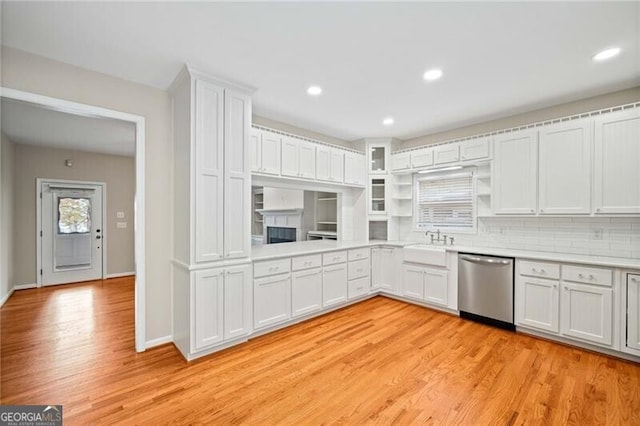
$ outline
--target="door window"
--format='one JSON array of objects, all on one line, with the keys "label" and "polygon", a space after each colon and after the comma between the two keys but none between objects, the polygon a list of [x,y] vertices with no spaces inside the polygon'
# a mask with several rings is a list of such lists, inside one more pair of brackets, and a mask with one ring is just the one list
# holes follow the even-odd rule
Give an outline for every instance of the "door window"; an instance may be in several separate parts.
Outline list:
[{"label": "door window", "polygon": [[87,198],[58,198],[58,234],[78,234],[89,233],[91,230],[91,200]]}]

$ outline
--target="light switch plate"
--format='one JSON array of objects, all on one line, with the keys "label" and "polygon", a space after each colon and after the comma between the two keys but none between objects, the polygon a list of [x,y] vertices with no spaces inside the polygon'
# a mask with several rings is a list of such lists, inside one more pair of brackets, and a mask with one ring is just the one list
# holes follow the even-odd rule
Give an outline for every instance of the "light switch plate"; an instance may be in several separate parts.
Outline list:
[{"label": "light switch plate", "polygon": [[118,219],[119,218],[120,219],[125,217],[125,213],[121,211],[118,211],[116,215]]}]

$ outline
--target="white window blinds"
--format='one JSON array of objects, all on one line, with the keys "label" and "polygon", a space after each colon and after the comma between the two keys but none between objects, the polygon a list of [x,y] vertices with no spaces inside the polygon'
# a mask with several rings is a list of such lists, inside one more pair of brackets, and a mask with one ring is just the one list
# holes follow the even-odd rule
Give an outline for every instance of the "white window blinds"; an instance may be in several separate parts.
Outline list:
[{"label": "white window blinds", "polygon": [[417,227],[422,228],[441,228],[450,230],[467,231],[475,231],[475,199],[473,177],[472,173],[458,173],[429,177],[416,177],[416,210],[415,214]]}]

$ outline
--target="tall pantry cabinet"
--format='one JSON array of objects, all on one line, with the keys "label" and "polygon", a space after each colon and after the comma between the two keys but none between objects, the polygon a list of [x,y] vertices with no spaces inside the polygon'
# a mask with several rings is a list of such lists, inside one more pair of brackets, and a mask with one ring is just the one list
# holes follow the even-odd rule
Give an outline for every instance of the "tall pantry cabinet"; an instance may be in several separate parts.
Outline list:
[{"label": "tall pantry cabinet", "polygon": [[173,176],[174,209],[173,236],[173,308],[174,342],[187,359],[241,340],[252,331],[252,290],[250,252],[251,242],[251,159],[250,155],[251,99],[252,88],[211,77],[186,65],[170,87],[173,104],[174,153]]}]

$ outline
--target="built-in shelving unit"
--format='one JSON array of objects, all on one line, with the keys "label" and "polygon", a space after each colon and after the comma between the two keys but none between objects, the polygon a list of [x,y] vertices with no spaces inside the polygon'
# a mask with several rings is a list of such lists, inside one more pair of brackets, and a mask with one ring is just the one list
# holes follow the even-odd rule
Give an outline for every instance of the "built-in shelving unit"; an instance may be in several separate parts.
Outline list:
[{"label": "built-in shelving unit", "polygon": [[315,205],[315,230],[309,231],[306,238],[310,240],[317,239],[337,239],[338,214],[337,213],[337,194],[328,192],[316,192]]},{"label": "built-in shelving unit", "polygon": [[391,216],[400,217],[411,217],[413,208],[413,178],[411,174],[405,174],[403,175],[392,175],[391,196]]},{"label": "built-in shelving unit", "polygon": [[476,172],[476,193],[477,217],[484,217],[492,215],[491,202],[491,165],[488,161],[487,163],[478,164]]},{"label": "built-in shelving unit", "polygon": [[262,187],[252,187],[252,235],[257,236],[263,235],[263,217],[260,212],[264,207],[264,202],[263,191]]}]

